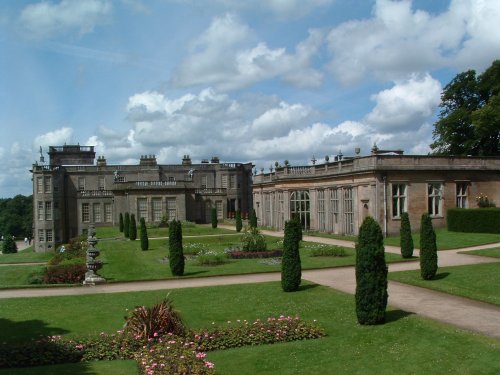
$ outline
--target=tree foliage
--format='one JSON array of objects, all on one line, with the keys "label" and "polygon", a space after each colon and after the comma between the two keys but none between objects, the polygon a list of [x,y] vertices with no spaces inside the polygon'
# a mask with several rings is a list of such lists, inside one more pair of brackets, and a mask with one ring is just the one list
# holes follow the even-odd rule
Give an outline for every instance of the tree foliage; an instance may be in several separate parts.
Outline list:
[{"label": "tree foliage", "polygon": [[281,282],[283,291],[288,292],[298,291],[301,281],[301,263],[299,249],[300,242],[302,238],[302,228],[301,224],[298,220],[295,219],[285,222],[285,228],[282,259]]},{"label": "tree foliage", "polygon": [[408,213],[404,211],[401,215],[400,239],[400,246],[402,257],[406,259],[413,257],[414,244],[411,231],[411,226]]},{"label": "tree foliage", "polygon": [[257,228],[257,224],[258,222],[256,212],[254,209],[252,209],[250,214],[249,225],[252,228]]},{"label": "tree foliage", "polygon": [[437,272],[438,266],[437,246],[436,241],[436,236],[430,216],[427,214],[423,214],[421,219],[420,238],[420,265],[421,277],[425,280],[430,280],[434,278]]},{"label": "tree foliage", "polygon": [[243,226],[242,221],[241,211],[239,210],[237,210],[236,215],[236,230],[238,233],[241,232]]},{"label": "tree foliage", "polygon": [[171,271],[174,276],[183,276],[185,263],[184,258],[182,240],[182,226],[181,222],[177,220],[172,220],[169,225],[169,263]]},{"label": "tree foliage", "polygon": [[13,235],[16,237],[32,237],[33,207],[33,197],[31,196],[16,195],[15,197],[11,198],[0,199],[0,235],[4,235],[5,238],[7,234]]},{"label": "tree foliage", "polygon": [[212,208],[211,211],[211,224],[212,228],[216,229],[218,225],[217,210],[216,208]]},{"label": "tree foliage", "polygon": [[146,225],[145,220],[146,219],[142,218],[140,220],[140,234],[141,250],[143,250],[144,251],[149,249],[149,242]]},{"label": "tree foliage", "polygon": [[15,241],[10,234],[6,234],[8,235],[4,235],[4,240],[2,246],[2,253],[5,254],[13,253],[17,253],[17,246]]},{"label": "tree foliage", "polygon": [[124,219],[124,236],[125,238],[129,238],[130,222],[130,216],[128,212],[125,212]]},{"label": "tree foliage", "polygon": [[367,325],[379,324],[385,322],[385,312],[388,298],[387,287],[387,276],[388,270],[385,261],[382,231],[378,223],[371,217],[366,217],[360,228],[358,239],[356,246],[356,290],[355,294],[357,319],[360,324]]},{"label": "tree foliage", "polygon": [[131,214],[130,218],[129,237],[130,240],[135,241],[137,237],[137,225],[135,217],[135,214]]},{"label": "tree foliage", "polygon": [[500,60],[496,60],[483,74],[477,76],[473,69],[459,74],[444,88],[441,98],[441,111],[433,132],[434,142],[430,145],[435,154],[452,155],[495,156],[500,155]]},{"label": "tree foliage", "polygon": [[121,212],[119,215],[119,230],[122,234],[124,231],[124,222],[123,215]]}]

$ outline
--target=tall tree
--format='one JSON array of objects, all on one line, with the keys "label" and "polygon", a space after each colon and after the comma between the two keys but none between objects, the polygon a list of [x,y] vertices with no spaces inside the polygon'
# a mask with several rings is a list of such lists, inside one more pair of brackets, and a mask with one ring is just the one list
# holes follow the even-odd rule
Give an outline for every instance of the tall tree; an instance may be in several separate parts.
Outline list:
[{"label": "tall tree", "polygon": [[452,155],[499,156],[500,150],[500,60],[496,60],[483,74],[478,77],[473,69],[459,74],[444,88],[441,98],[441,111],[433,132],[434,142],[430,145],[435,154]]},{"label": "tall tree", "polygon": [[130,240],[135,241],[137,237],[137,226],[135,216],[135,214],[131,214],[130,218],[129,237]]},{"label": "tall tree", "polygon": [[217,210],[216,208],[212,208],[211,211],[211,224],[212,228],[216,229],[218,225]]},{"label": "tall tree", "polygon": [[281,281],[283,291],[288,292],[298,291],[301,281],[301,264],[299,246],[302,236],[302,229],[301,224],[298,220],[294,219],[285,223],[285,227],[282,262]]},{"label": "tall tree", "polygon": [[401,215],[400,238],[400,247],[401,253],[403,258],[407,259],[413,257],[414,244],[411,231],[411,226],[408,213],[404,211]]},{"label": "tall tree", "polygon": [[420,238],[420,265],[421,277],[425,280],[430,280],[434,278],[437,272],[438,266],[438,258],[437,251],[436,236],[430,216],[427,214],[423,214],[421,219]]},{"label": "tall tree", "polygon": [[249,225],[252,228],[257,228],[258,221],[257,217],[256,212],[254,209],[252,209],[250,214]]},{"label": "tall tree", "polygon": [[142,218],[140,220],[140,233],[141,249],[144,251],[149,249],[149,243],[146,225],[145,220],[146,219]]},{"label": "tall tree", "polygon": [[169,225],[169,263],[172,275],[177,276],[183,276],[184,272],[185,263],[184,259],[182,241],[182,227],[181,222],[176,220],[172,220]]},{"label": "tall tree", "polygon": [[356,290],[355,295],[357,320],[360,324],[367,325],[379,324],[384,322],[388,296],[387,289],[387,277],[388,269],[385,262],[383,239],[382,231],[379,225],[373,218],[368,216],[363,222],[359,231],[358,241],[356,244]]},{"label": "tall tree", "polygon": [[7,234],[4,238],[2,249],[2,253],[4,254],[13,253],[17,253],[17,246],[15,241],[11,234]]},{"label": "tall tree", "polygon": [[124,219],[124,236],[125,238],[129,238],[130,222],[130,216],[128,212],[125,212]]},{"label": "tall tree", "polygon": [[242,222],[241,211],[239,210],[237,210],[236,215],[236,230],[238,233],[241,232],[243,226]]},{"label": "tall tree", "polygon": [[120,211],[119,218],[119,230],[122,234],[124,231],[124,226],[123,215]]},{"label": "tall tree", "polygon": [[32,209],[33,201],[33,197],[31,196],[16,195],[15,197],[0,199],[0,234],[5,236],[8,234],[18,237],[31,237],[32,233],[33,207]]}]

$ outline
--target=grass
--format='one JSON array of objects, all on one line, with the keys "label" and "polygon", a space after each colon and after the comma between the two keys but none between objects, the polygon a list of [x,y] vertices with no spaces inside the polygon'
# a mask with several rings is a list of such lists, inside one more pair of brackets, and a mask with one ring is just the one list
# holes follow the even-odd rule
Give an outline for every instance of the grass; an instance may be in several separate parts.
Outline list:
[{"label": "grass", "polygon": [[500,247],[496,248],[479,250],[464,251],[459,253],[472,255],[485,256],[500,258]]},{"label": "grass", "polygon": [[422,280],[420,274],[420,270],[410,271],[393,272],[389,273],[389,279],[409,284],[427,288],[451,294],[482,301],[500,306],[500,263],[487,263],[474,265],[447,267],[439,268],[435,280]]},{"label": "grass", "polygon": [[39,273],[43,270],[44,266],[13,266],[0,266],[0,288],[23,286],[29,285],[29,280],[31,276],[36,273]]},{"label": "grass", "polygon": [[31,246],[17,253],[11,254],[0,254],[0,263],[4,264],[5,263],[23,263],[40,262],[44,262],[48,261],[51,257],[53,253],[36,253]]},{"label": "grass", "polygon": [[31,375],[35,374],[40,375],[68,374],[75,375],[95,375],[99,374],[108,375],[138,375],[139,373],[136,362],[132,360],[117,360],[115,361],[102,361],[78,363],[58,365],[33,367],[29,368],[7,369],[0,369],[0,375]]},{"label": "grass", "polygon": [[[438,250],[443,250],[454,249],[500,242],[500,234],[478,233],[451,232],[446,229],[436,229],[437,244]],[[384,245],[400,246],[400,236],[389,236],[384,241]],[[415,248],[419,248],[420,244],[420,233],[412,233]]]},{"label": "grass", "polygon": [[[310,374],[332,373],[347,374],[430,374],[445,373],[468,374],[497,374],[500,370],[500,341],[473,334],[398,310],[390,310],[387,315],[387,324],[377,326],[361,326],[357,324],[354,311],[354,300],[352,296],[306,282],[297,293],[282,293],[279,282],[268,283],[171,290],[170,296],[188,326],[193,328],[208,327],[214,323],[222,324],[228,320],[244,319],[251,320],[279,315],[298,315],[307,320],[317,320],[326,330],[328,337],[322,339],[228,350],[209,353],[207,359],[215,363],[217,372],[221,374]],[[67,337],[73,337],[105,331],[110,332],[121,328],[126,308],[130,309],[137,305],[151,305],[165,296],[168,291],[145,291],[133,293],[105,294],[74,296],[8,299],[3,301],[0,316],[0,328],[6,341],[27,340],[40,334],[60,334]],[[108,374],[97,370],[94,374]]]},{"label": "grass", "polygon": [[[183,236],[199,236],[206,235],[229,234],[234,234],[235,232],[231,230],[220,228],[213,228],[209,225],[196,225],[191,223],[189,224],[183,224]],[[96,230],[96,236],[101,239],[108,238],[124,238],[118,227],[97,227]],[[163,228],[160,228],[152,226],[147,228],[149,238],[155,238],[168,237],[169,233],[169,229],[167,227]],[[138,237],[140,232],[138,226]]]},{"label": "grass", "polygon": [[313,231],[308,231],[303,233],[305,236],[309,236],[327,238],[336,239],[340,240],[356,242],[357,240],[357,236],[340,235],[332,233],[319,232]]}]

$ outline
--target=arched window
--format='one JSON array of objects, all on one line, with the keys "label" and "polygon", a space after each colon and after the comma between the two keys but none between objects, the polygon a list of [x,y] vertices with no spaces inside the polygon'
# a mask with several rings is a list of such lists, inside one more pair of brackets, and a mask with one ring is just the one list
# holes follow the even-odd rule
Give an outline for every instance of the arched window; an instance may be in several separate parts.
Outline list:
[{"label": "arched window", "polygon": [[291,193],[290,201],[291,219],[298,217],[301,223],[304,230],[310,230],[310,202],[309,193],[306,191],[296,191]]}]

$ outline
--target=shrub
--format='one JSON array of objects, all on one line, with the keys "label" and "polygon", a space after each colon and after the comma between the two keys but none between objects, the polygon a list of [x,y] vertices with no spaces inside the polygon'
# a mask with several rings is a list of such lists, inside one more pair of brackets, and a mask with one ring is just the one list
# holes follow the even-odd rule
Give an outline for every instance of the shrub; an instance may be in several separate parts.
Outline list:
[{"label": "shrub", "polygon": [[299,246],[302,236],[302,228],[301,224],[298,220],[294,219],[285,223],[284,242],[284,246],[282,259],[281,282],[283,291],[288,292],[297,291],[301,282],[301,263],[299,250]]},{"label": "shrub", "polygon": [[3,254],[16,253],[17,253],[17,246],[15,241],[9,233],[7,236],[6,234],[4,241],[3,240],[2,252]]},{"label": "shrub", "polygon": [[169,224],[169,262],[171,271],[174,276],[183,276],[185,263],[182,244],[182,226],[180,221],[174,220]]},{"label": "shrub", "polygon": [[264,236],[260,234],[259,230],[255,227],[250,227],[243,235],[241,238],[241,246],[243,251],[247,251],[251,252],[258,251],[263,251],[267,250],[267,243]]},{"label": "shrub", "polygon": [[411,258],[413,255],[414,245],[412,236],[411,231],[411,226],[408,213],[405,212],[401,214],[400,241],[400,246],[402,257],[406,259]]},{"label": "shrub", "polygon": [[488,196],[482,193],[479,194],[479,195],[475,197],[476,201],[477,204],[479,208],[487,208],[496,207],[496,204],[488,198]]},{"label": "shrub", "polygon": [[137,226],[135,216],[135,214],[131,214],[130,219],[130,221],[129,226],[130,224],[129,233],[129,238],[131,241],[135,241],[137,237]]},{"label": "shrub", "polygon": [[255,210],[253,209],[252,208],[250,215],[249,224],[251,228],[257,228],[258,222],[258,221]]},{"label": "shrub", "polygon": [[124,219],[124,236],[125,238],[129,238],[130,222],[130,216],[128,212],[125,212]]},{"label": "shrub", "polygon": [[265,258],[269,258],[282,257],[283,251],[279,249],[272,250],[266,251],[254,251],[250,252],[246,251],[241,251],[239,249],[227,251],[228,256],[233,259],[248,259]]},{"label": "shrub", "polygon": [[82,283],[85,278],[85,274],[87,270],[85,263],[78,263],[74,262],[65,264],[63,263],[57,265],[51,266],[47,266],[43,279],[43,284],[71,284]]},{"label": "shrub", "polygon": [[437,272],[438,266],[438,261],[436,240],[436,236],[430,216],[427,214],[423,214],[421,219],[420,238],[420,265],[421,277],[425,280],[430,280],[434,278]]},{"label": "shrub", "polygon": [[212,228],[216,229],[218,225],[217,212],[216,208],[212,208],[211,211],[211,222]]},{"label": "shrub", "polygon": [[219,254],[211,252],[202,252],[197,256],[196,261],[198,265],[207,266],[214,266],[223,264],[228,263],[227,256],[223,254]]},{"label": "shrub", "polygon": [[242,228],[242,218],[241,211],[239,210],[237,210],[236,215],[236,230],[238,233],[241,232]]},{"label": "shrub", "polygon": [[123,215],[120,211],[119,218],[119,230],[122,234],[124,231],[124,226]]},{"label": "shrub", "polygon": [[381,229],[378,223],[371,217],[366,217],[359,230],[358,242],[356,244],[356,290],[355,295],[357,320],[360,324],[367,325],[379,324],[384,322],[388,296],[387,289],[387,277],[388,269],[385,262],[384,254],[383,237]]},{"label": "shrub", "polygon": [[146,225],[145,220],[146,219],[142,218],[140,220],[140,233],[141,249],[144,251],[149,249],[149,243]]},{"label": "shrub", "polygon": [[457,208],[447,210],[447,226],[449,231],[473,233],[500,233],[500,208],[463,209]]},{"label": "shrub", "polygon": [[151,307],[139,306],[132,310],[126,319],[125,330],[136,338],[146,342],[152,338],[165,335],[169,333],[181,336],[185,334],[185,328],[179,313],[175,311],[170,300],[167,298]]},{"label": "shrub", "polygon": [[314,245],[307,248],[309,251],[309,256],[313,257],[328,256],[339,257],[343,257],[347,255],[345,250],[343,247],[334,245]]}]

